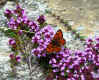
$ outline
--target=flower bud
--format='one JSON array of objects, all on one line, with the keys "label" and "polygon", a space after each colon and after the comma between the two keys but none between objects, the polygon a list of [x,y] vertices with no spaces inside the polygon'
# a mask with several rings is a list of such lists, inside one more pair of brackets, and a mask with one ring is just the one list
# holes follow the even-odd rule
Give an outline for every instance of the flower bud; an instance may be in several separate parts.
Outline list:
[{"label": "flower bud", "polygon": [[41,24],[43,24],[45,21],[45,17],[42,15],[38,17],[37,21]]},{"label": "flower bud", "polygon": [[14,59],[14,54],[12,53],[8,56],[12,59]]},{"label": "flower bud", "polygon": [[16,56],[16,61],[19,62],[20,62],[21,58],[20,56]]}]

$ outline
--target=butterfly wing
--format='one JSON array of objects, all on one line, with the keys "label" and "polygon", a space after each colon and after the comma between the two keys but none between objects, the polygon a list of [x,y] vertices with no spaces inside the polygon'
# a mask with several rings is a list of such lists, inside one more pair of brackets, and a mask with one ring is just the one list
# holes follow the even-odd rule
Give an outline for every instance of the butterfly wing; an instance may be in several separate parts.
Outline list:
[{"label": "butterfly wing", "polygon": [[[61,46],[65,44],[67,42],[63,39],[63,35],[61,30],[59,29],[54,36],[51,42],[48,44],[47,49],[46,49],[48,53],[57,52],[59,52],[61,50]],[[56,45],[52,42],[54,40],[57,42]],[[57,45],[58,44],[60,45]]]},{"label": "butterfly wing", "polygon": [[67,42],[63,39],[62,39],[60,40],[59,41],[59,42],[61,46],[65,44]]},{"label": "butterfly wing", "polygon": [[64,38],[63,37],[62,31],[59,29],[56,33],[53,39],[58,40],[58,41],[60,45],[61,46],[65,44],[66,42]]},{"label": "butterfly wing", "polygon": [[48,44],[48,45],[46,49],[48,53],[52,53],[54,51],[53,46],[53,44],[52,43]]},{"label": "butterfly wing", "polygon": [[61,49],[61,47],[59,46],[54,46],[53,49],[54,52],[59,52]]},{"label": "butterfly wing", "polygon": [[46,49],[48,53],[57,52],[59,52],[61,49],[61,47],[53,45],[54,44],[49,44]]},{"label": "butterfly wing", "polygon": [[59,29],[56,33],[53,38],[55,40],[60,40],[63,36],[62,31]]}]

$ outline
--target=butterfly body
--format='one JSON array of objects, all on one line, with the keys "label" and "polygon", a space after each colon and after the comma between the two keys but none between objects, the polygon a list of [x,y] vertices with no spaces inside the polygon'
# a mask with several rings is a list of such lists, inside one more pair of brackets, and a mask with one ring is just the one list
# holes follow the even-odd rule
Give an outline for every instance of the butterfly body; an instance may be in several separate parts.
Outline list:
[{"label": "butterfly body", "polygon": [[62,31],[59,29],[56,33],[51,41],[48,45],[46,50],[47,50],[48,53],[58,52],[62,49],[61,48],[66,42],[63,37]]}]

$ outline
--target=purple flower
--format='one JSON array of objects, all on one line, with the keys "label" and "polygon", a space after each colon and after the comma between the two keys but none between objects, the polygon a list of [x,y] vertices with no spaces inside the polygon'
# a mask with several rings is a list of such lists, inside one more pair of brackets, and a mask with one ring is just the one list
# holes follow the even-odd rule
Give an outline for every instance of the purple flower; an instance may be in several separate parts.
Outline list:
[{"label": "purple flower", "polygon": [[67,59],[63,57],[62,60],[62,62],[65,62],[66,60]]},{"label": "purple flower", "polygon": [[81,58],[81,60],[79,61],[81,64],[86,62],[86,58]]},{"label": "purple flower", "polygon": [[[52,38],[52,36],[54,36],[54,33],[53,28],[52,30],[51,26],[47,26],[45,27],[40,30],[38,28],[38,30],[32,38],[32,42],[35,44],[36,42],[38,45],[36,49],[39,49],[40,53],[38,54],[41,56],[45,56],[45,51],[43,55],[43,52],[46,48],[47,46],[50,42]],[[53,35],[50,36],[50,34],[48,33],[52,32],[53,34]],[[31,22],[32,27],[34,25],[35,27],[35,24],[32,24]],[[38,27],[38,26],[37,25],[37,27]]]},{"label": "purple flower", "polygon": [[60,70],[63,71],[64,71],[65,67],[66,66],[62,66]]},{"label": "purple flower", "polygon": [[4,13],[7,14],[13,13],[10,11],[12,10],[7,9],[6,9]]},{"label": "purple flower", "polygon": [[27,16],[23,16],[22,18],[22,22],[25,24],[28,24],[28,20]]},{"label": "purple flower", "polygon": [[13,14],[17,15],[17,16],[21,17],[25,16],[24,8],[23,10],[20,6],[21,5],[17,5],[15,10],[13,10]]},{"label": "purple flower", "polygon": [[15,57],[13,53],[12,53],[8,56],[12,59],[14,59],[14,57]]},{"label": "purple flower", "polygon": [[13,29],[13,30],[17,29],[17,25],[15,19],[12,17],[11,17],[9,22],[8,23],[9,28]]},{"label": "purple flower", "polygon": [[22,18],[20,17],[18,17],[16,21],[18,25],[19,24],[22,22]]},{"label": "purple flower", "polygon": [[96,43],[95,47],[99,49],[99,43]]},{"label": "purple flower", "polygon": [[63,63],[62,64],[60,61],[59,66],[62,66]]},{"label": "purple flower", "polygon": [[45,49],[43,45],[39,45],[37,48],[38,50],[43,51]]},{"label": "purple flower", "polygon": [[55,32],[51,25],[49,25],[45,26],[42,30],[44,32],[50,32],[51,34],[51,31],[54,36],[53,32],[54,34]]},{"label": "purple flower", "polygon": [[84,76],[85,75],[81,75],[81,80],[86,80]]},{"label": "purple flower", "polygon": [[[77,76],[81,77],[80,76],[80,75],[82,72],[81,68],[82,70],[85,66],[88,70],[89,69],[88,65],[90,65],[86,62],[91,60],[92,63],[95,63],[96,66],[99,66],[99,61],[98,63],[99,60],[96,59],[99,59],[94,57],[97,55],[93,54],[92,50],[89,52],[82,51],[78,50],[79,51],[74,51],[72,55],[72,51],[71,51],[68,49],[64,49],[60,52],[55,54],[57,55],[52,58],[51,59],[49,62],[50,65],[51,63],[53,72],[57,73],[56,72],[55,68],[56,69],[57,69],[58,72],[61,71],[59,75],[64,76],[65,77],[64,73],[66,72],[68,76],[66,79],[69,78],[74,80],[79,78]],[[74,71],[74,73],[71,73],[72,68]],[[75,76],[73,75],[78,74]],[[64,56],[65,53],[66,56]],[[54,64],[53,62],[54,60]],[[80,69],[80,73],[79,71]]]},{"label": "purple flower", "polygon": [[95,66],[99,66],[99,62],[95,64],[97,65]]},{"label": "purple flower", "polygon": [[31,26],[31,29],[34,29],[38,27],[38,24],[34,21],[29,21],[28,25]]},{"label": "purple flower", "polygon": [[72,69],[73,67],[73,65],[69,65],[69,67],[67,68]]},{"label": "purple flower", "polygon": [[49,64],[52,64],[52,60],[51,61],[50,59]]},{"label": "purple flower", "polygon": [[21,7],[22,6],[18,5],[17,4],[16,9],[21,9]]},{"label": "purple flower", "polygon": [[38,43],[40,39],[40,36],[34,36],[36,37],[32,37],[32,42],[34,43]]},{"label": "purple flower", "polygon": [[54,57],[52,60],[53,63],[56,63],[56,59]]},{"label": "purple flower", "polygon": [[88,43],[92,43],[94,41],[90,38],[89,38],[85,41]]},{"label": "purple flower", "polygon": [[7,18],[11,18],[12,14],[11,10],[7,9],[6,9],[4,13]]},{"label": "purple flower", "polygon": [[61,56],[57,55],[56,54],[56,58],[59,58]]},{"label": "purple flower", "polygon": [[39,54],[37,54],[37,57],[40,58],[42,56]]},{"label": "purple flower", "polygon": [[26,16],[26,14],[23,8],[21,12],[22,13],[22,17]]},{"label": "purple flower", "polygon": [[19,62],[21,61],[21,57],[17,55],[16,57],[16,61]]},{"label": "purple flower", "polygon": [[50,39],[52,39],[50,34],[49,33],[45,33],[47,34],[44,34],[44,40],[47,42],[52,40]]},{"label": "purple flower", "polygon": [[27,24],[30,26],[32,26],[33,25],[34,27],[33,23],[35,22],[31,21]]},{"label": "purple flower", "polygon": [[69,71],[71,70],[66,70],[67,73],[71,72]]},{"label": "purple flower", "polygon": [[99,42],[99,36],[96,36],[95,40],[98,42]]},{"label": "purple flower", "polygon": [[52,64],[53,69],[54,68],[58,66],[56,64]]},{"label": "purple flower", "polygon": [[93,50],[90,48],[85,48],[85,52],[91,52]]},{"label": "purple flower", "polygon": [[61,72],[61,75],[64,76],[65,75],[64,72]]},{"label": "purple flower", "polygon": [[45,57],[46,57],[46,54],[48,53],[43,53],[42,56]]},{"label": "purple flower", "polygon": [[9,41],[9,45],[15,45],[16,43],[16,41],[12,38],[10,38]]},{"label": "purple flower", "polygon": [[18,34],[21,35],[22,35],[22,32],[24,31],[20,30],[19,30]]},{"label": "purple flower", "polygon": [[50,39],[50,37],[51,39],[50,34],[46,33],[48,34],[45,34],[45,38],[46,38]]},{"label": "purple flower", "polygon": [[38,32],[39,30],[39,25],[34,21],[31,22],[30,20],[28,24],[29,26],[34,32]]},{"label": "purple flower", "polygon": [[53,72],[58,72],[58,69],[53,69]]},{"label": "purple flower", "polygon": [[37,21],[41,24],[43,24],[45,21],[45,17],[46,16],[42,15],[38,17]]},{"label": "purple flower", "polygon": [[32,53],[36,55],[36,56],[39,55],[40,51],[38,49],[34,49],[33,48]]}]

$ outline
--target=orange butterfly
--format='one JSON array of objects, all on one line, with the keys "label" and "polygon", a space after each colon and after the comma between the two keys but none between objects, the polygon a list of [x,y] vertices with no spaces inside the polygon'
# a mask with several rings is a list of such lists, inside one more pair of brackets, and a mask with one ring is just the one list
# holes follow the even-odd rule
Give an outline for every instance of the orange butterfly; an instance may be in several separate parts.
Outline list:
[{"label": "orange butterfly", "polygon": [[66,42],[63,37],[62,31],[59,29],[54,36],[52,40],[48,45],[46,49],[47,52],[50,53],[55,52],[59,52],[61,50],[61,46],[63,46]]}]

